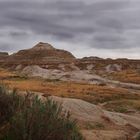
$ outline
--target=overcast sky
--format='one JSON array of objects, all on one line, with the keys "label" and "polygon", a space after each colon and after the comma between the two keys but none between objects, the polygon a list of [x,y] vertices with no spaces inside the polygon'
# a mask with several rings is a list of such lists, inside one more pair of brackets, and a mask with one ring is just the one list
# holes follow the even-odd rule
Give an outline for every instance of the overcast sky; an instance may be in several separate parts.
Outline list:
[{"label": "overcast sky", "polygon": [[75,56],[80,57],[89,56],[110,57],[115,58],[119,57],[136,58],[140,59],[140,0],[0,0],[0,51],[7,51],[11,53],[21,49],[29,48],[35,45],[36,43],[41,41],[51,43],[54,47],[67,50],[72,52]]}]

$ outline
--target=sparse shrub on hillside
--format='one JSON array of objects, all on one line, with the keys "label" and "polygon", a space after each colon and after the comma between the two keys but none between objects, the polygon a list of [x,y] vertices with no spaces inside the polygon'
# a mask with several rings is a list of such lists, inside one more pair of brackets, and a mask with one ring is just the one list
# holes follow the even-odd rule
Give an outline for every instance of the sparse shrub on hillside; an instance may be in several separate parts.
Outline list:
[{"label": "sparse shrub on hillside", "polygon": [[139,135],[136,140],[140,140],[140,135]]},{"label": "sparse shrub on hillside", "polygon": [[64,113],[64,111],[62,111],[62,107],[55,102],[51,100],[47,99],[47,100],[43,102],[36,96],[29,94],[25,95],[27,96],[22,97],[16,94],[15,91],[11,94],[7,94],[7,92],[3,87],[1,90],[5,97],[5,106],[3,106],[3,108],[7,107],[8,105],[8,110],[4,109],[3,114],[5,117],[4,122],[5,120],[9,124],[9,128],[4,137],[0,139],[1,140],[83,140],[83,138],[79,132],[75,121],[71,120],[70,117],[69,113]]},{"label": "sparse shrub on hillside", "polygon": [[60,82],[60,79],[46,79],[43,81],[48,82]]},{"label": "sparse shrub on hillside", "polygon": [[114,111],[116,112],[123,113],[127,113],[128,110],[126,110],[128,109],[122,106],[119,106],[115,108]]},{"label": "sparse shrub on hillside", "polygon": [[137,132],[135,136],[134,135],[134,140],[140,140],[140,132]]},{"label": "sparse shrub on hillside", "polygon": [[106,127],[101,123],[97,122],[91,123],[88,122],[86,125],[86,129],[90,130],[94,129],[98,129],[96,130],[100,129],[104,129]]}]

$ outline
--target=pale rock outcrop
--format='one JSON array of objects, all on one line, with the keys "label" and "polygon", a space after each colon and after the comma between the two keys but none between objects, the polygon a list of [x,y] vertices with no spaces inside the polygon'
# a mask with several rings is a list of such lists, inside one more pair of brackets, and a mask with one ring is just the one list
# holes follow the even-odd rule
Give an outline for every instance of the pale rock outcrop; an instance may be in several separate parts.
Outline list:
[{"label": "pale rock outcrop", "polygon": [[85,70],[80,70],[66,71],[55,69],[45,69],[40,67],[36,65],[32,65],[34,66],[28,66],[24,68],[21,72],[21,74],[28,75],[26,76],[33,77],[39,77],[47,79],[58,79],[63,81],[67,81],[82,82],[92,84],[104,84],[108,85],[112,87],[120,87],[129,89],[133,89],[140,90],[140,85],[138,84],[127,83],[111,80],[104,78],[98,75],[89,73],[89,71]]},{"label": "pale rock outcrop", "polygon": [[110,72],[109,73],[111,72],[120,71],[122,70],[122,66],[117,64],[110,64],[105,67],[106,72]]},{"label": "pale rock outcrop", "polygon": [[[70,113],[74,119],[78,120],[79,123],[83,122],[84,124],[88,123],[89,124],[93,124],[93,125],[97,123],[105,127],[99,130],[95,128],[92,130],[82,130],[83,135],[86,137],[86,140],[94,140],[92,139],[99,140],[124,140],[128,138],[129,137],[130,138],[136,135],[137,131],[139,131],[140,129],[140,118],[134,115],[133,116],[129,115],[126,115],[122,113],[110,112],[105,110],[98,106],[79,99],[77,99],[63,98],[54,96],[50,96],[49,98],[59,103],[63,106],[64,110],[70,111]],[[133,129],[133,133],[130,134],[130,130],[131,132]]]}]

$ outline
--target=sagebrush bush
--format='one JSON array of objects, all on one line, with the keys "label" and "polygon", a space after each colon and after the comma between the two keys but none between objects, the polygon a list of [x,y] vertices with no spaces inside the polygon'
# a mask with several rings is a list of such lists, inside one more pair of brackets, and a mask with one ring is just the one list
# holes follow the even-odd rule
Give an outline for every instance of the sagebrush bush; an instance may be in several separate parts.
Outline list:
[{"label": "sagebrush bush", "polygon": [[139,132],[136,138],[136,140],[140,140],[140,132]]},{"label": "sagebrush bush", "polygon": [[[83,140],[83,138],[79,132],[75,121],[71,120],[68,111],[67,113],[63,111],[61,105],[59,105],[55,102],[51,100],[47,99],[47,100],[43,102],[37,97],[39,96],[35,96],[32,94],[28,94],[21,99],[21,97],[14,92],[14,94],[6,94],[6,90],[4,93],[7,99],[4,100],[10,100],[9,109],[8,113],[4,113],[8,116],[5,120],[7,120],[9,124],[9,128],[6,134],[1,140]],[[15,99],[13,100],[11,102],[11,99]]]},{"label": "sagebrush bush", "polygon": [[22,99],[22,97],[18,96],[17,97],[16,90],[15,88],[13,91],[9,91],[5,89],[7,88],[3,85],[0,85],[0,125],[2,125],[2,124],[7,122],[12,116],[16,111],[16,110],[18,107]]}]

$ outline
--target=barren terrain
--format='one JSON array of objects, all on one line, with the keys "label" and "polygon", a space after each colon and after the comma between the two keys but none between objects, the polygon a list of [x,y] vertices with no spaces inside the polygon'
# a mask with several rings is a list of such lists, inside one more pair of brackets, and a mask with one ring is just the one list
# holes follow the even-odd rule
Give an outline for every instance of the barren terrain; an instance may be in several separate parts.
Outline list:
[{"label": "barren terrain", "polygon": [[[70,111],[72,115],[78,122],[80,129],[82,133],[86,138],[86,140],[122,140],[135,139],[140,131],[140,60],[128,60],[123,59],[113,60],[107,59],[107,60],[96,57],[92,57],[80,59],[76,59],[72,54],[63,50],[59,50],[54,48],[49,44],[40,43],[31,49],[22,51],[20,51],[10,56],[6,56],[6,62],[1,57],[0,79],[2,84],[4,84],[11,89],[15,88],[21,93],[26,91],[38,94],[42,98],[48,97],[62,104],[65,109]],[[45,56],[45,52],[41,55],[44,50],[47,52],[49,51],[49,55]]]}]

